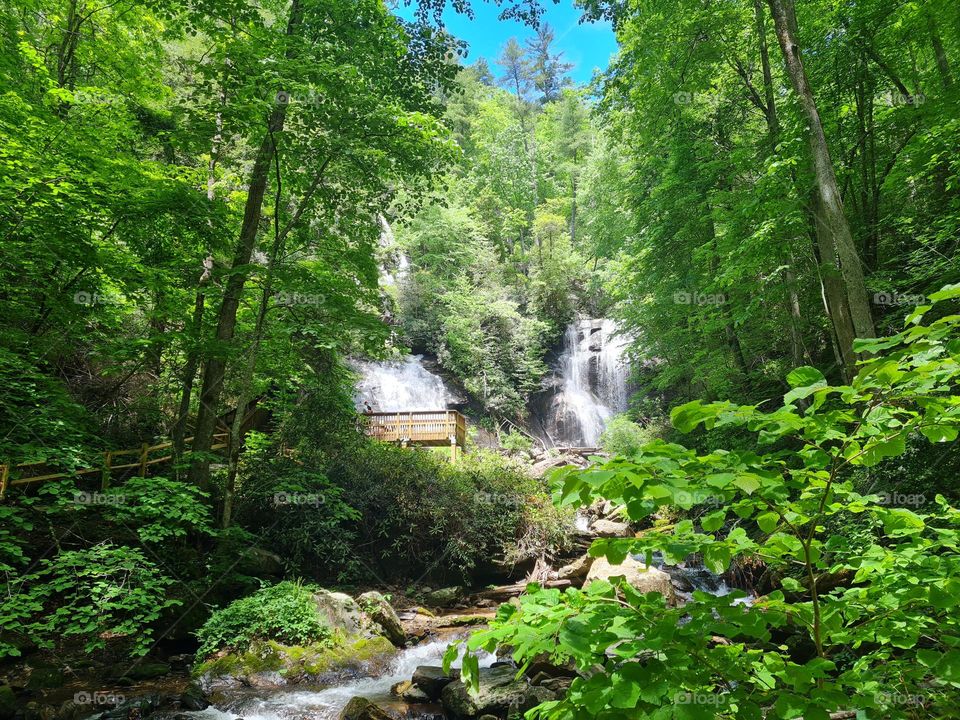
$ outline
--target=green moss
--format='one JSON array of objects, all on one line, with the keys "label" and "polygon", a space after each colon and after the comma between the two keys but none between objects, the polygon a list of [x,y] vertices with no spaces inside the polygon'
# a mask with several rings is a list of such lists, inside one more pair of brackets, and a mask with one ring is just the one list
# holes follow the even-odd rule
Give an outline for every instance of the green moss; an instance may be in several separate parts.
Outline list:
[{"label": "green moss", "polygon": [[241,654],[232,654],[202,663],[194,671],[194,675],[231,676],[240,677],[261,672],[278,672],[285,677],[317,676],[334,669],[390,657],[396,652],[394,646],[383,636],[368,638],[341,639],[338,644],[332,645],[328,642],[289,646],[275,641],[257,642],[247,651]]}]

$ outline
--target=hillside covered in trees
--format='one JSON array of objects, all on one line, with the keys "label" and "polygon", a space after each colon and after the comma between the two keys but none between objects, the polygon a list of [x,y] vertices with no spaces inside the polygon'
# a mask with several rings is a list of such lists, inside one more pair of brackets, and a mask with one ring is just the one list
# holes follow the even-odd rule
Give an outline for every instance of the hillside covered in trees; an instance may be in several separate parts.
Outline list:
[{"label": "hillside covered in trees", "polygon": [[[798,720],[960,718],[960,259],[960,8],[954,0],[503,1],[385,0],[14,0],[0,8],[0,552],[0,720],[234,720],[272,720],[733,718]],[[577,31],[548,22],[556,11],[612,33],[618,51],[591,75],[564,51]],[[452,26],[496,37],[498,52],[479,56]],[[416,439],[438,417],[449,423],[430,444]]]}]

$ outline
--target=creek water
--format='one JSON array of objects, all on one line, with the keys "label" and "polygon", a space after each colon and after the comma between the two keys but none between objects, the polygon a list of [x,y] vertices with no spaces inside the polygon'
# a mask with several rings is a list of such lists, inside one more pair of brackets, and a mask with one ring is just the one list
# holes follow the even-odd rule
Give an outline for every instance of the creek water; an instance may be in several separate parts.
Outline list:
[{"label": "creek water", "polygon": [[[321,689],[292,688],[271,690],[255,689],[228,691],[229,699],[203,710],[179,714],[200,720],[233,720],[238,717],[247,720],[335,720],[351,698],[358,696],[365,697],[383,707],[397,710],[408,717],[406,704],[390,693],[391,686],[398,682],[410,679],[419,665],[440,666],[447,647],[456,635],[424,643],[398,652],[386,671],[376,676],[361,676],[338,686]],[[414,713],[412,717],[442,717],[442,712],[438,706],[423,706],[423,714]],[[497,659],[494,655],[486,653],[480,657],[480,667],[487,667]],[[452,664],[459,668],[459,659]]]}]

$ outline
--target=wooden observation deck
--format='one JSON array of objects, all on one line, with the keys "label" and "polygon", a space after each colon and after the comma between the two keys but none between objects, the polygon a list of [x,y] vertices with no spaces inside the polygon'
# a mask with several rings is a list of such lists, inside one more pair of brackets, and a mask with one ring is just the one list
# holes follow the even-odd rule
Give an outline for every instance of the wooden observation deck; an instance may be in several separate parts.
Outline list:
[{"label": "wooden observation deck", "polygon": [[429,447],[442,447],[449,446],[451,450],[451,460],[455,462],[457,457],[457,448],[463,448],[465,444],[466,428],[466,419],[460,412],[453,410],[433,411],[377,412],[363,414],[367,421],[366,435],[381,441],[399,443],[403,446],[414,445]]}]

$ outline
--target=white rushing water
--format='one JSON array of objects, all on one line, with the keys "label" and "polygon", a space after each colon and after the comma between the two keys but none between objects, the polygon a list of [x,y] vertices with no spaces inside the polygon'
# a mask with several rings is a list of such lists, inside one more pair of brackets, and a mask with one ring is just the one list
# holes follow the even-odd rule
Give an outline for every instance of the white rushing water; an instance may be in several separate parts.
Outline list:
[{"label": "white rushing water", "polygon": [[425,368],[420,355],[409,355],[400,360],[379,362],[358,362],[354,365],[362,375],[355,398],[357,409],[363,411],[367,402],[373,410],[379,412],[441,410],[447,408],[453,398],[440,377]]},{"label": "white rushing water", "polygon": [[610,319],[583,319],[570,324],[566,330],[563,349],[556,370],[560,384],[549,409],[549,416],[541,420],[551,440],[558,445],[596,446],[603,431],[610,419],[627,408],[627,378],[629,369],[624,353],[628,340],[617,334],[616,324]]},{"label": "white rushing water", "polygon": [[[220,706],[183,714],[199,720],[233,720],[239,716],[247,720],[286,720],[306,718],[313,720],[335,720],[352,697],[361,696],[386,706],[398,701],[390,692],[391,686],[403,680],[410,680],[419,665],[440,666],[450,638],[425,643],[400,651],[386,672],[381,676],[360,678],[335,687],[321,690],[298,689],[263,691],[242,691]],[[496,659],[494,654],[484,653],[480,658],[480,667],[489,667]],[[452,666],[460,667],[459,658]]]}]

